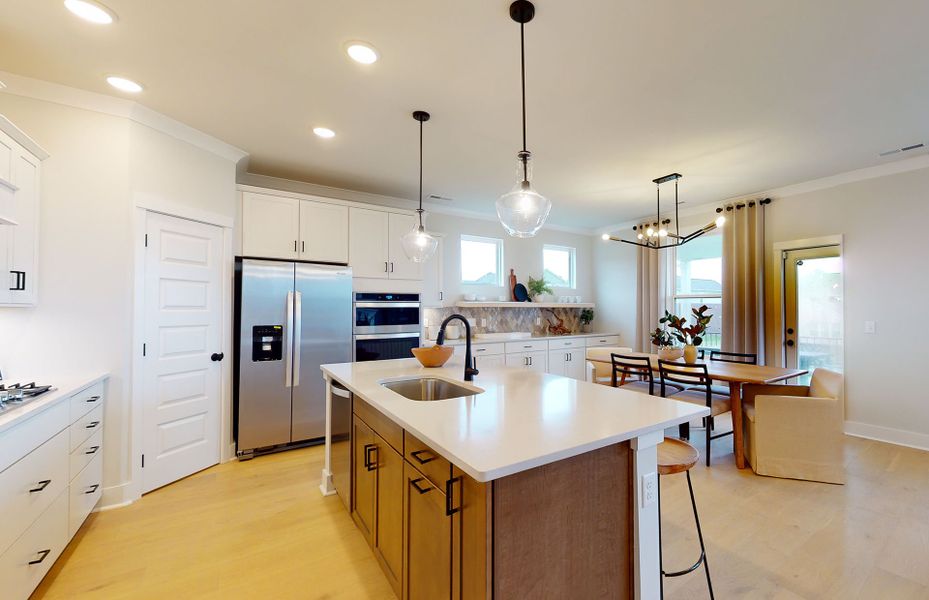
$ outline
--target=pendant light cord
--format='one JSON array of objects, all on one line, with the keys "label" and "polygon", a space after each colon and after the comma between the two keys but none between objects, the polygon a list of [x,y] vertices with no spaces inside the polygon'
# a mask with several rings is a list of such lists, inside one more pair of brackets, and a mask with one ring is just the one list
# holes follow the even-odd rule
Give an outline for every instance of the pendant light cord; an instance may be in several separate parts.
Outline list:
[{"label": "pendant light cord", "polygon": [[523,180],[528,181],[528,154],[526,138],[527,137],[526,116],[526,95],[525,72],[525,54],[524,31],[524,23],[520,23],[521,68],[522,111],[522,134],[523,144],[521,158],[523,165]]},{"label": "pendant light cord", "polygon": [[421,230],[423,226],[423,222],[422,218],[423,210],[422,206],[423,200],[422,194],[423,186],[423,121],[420,121],[420,136],[419,145],[420,149],[419,158],[419,206],[418,210],[419,224]]}]

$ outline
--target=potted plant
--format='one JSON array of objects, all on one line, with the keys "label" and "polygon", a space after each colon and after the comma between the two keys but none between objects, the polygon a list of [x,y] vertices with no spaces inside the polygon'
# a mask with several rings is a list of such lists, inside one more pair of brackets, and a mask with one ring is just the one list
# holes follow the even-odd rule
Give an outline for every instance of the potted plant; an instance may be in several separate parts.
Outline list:
[{"label": "potted plant", "polygon": [[535,301],[540,302],[544,301],[543,294],[551,294],[554,292],[546,281],[545,283],[544,278],[536,280],[530,276],[528,279],[527,285],[530,295]]},{"label": "potted plant", "polygon": [[590,308],[586,308],[581,311],[579,318],[582,326],[582,332],[586,333],[590,333],[590,325],[594,317],[594,311]]},{"label": "potted plant", "polygon": [[660,319],[660,323],[665,324],[674,331],[673,337],[684,345],[684,360],[689,364],[695,363],[697,359],[696,347],[702,344],[704,334],[713,316],[705,313],[710,309],[706,304],[697,309],[692,309],[692,318],[694,323],[688,326],[686,318],[681,318],[666,311],[665,316]]},{"label": "potted plant", "polygon": [[675,346],[671,335],[665,328],[657,327],[651,334],[651,342],[657,349],[658,357],[663,360],[675,360],[679,358],[683,355],[683,349]]}]

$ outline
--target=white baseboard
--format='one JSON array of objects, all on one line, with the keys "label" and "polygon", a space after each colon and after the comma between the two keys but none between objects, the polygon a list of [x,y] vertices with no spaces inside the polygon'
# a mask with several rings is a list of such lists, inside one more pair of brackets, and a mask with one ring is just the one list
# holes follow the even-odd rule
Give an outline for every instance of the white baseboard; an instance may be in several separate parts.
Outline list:
[{"label": "white baseboard", "polygon": [[127,482],[116,486],[105,487],[100,501],[94,512],[109,510],[126,506],[134,502],[137,498],[131,496],[131,482]]},{"label": "white baseboard", "polygon": [[846,421],[844,430],[847,435],[863,438],[929,451],[929,434],[902,430],[858,422]]}]

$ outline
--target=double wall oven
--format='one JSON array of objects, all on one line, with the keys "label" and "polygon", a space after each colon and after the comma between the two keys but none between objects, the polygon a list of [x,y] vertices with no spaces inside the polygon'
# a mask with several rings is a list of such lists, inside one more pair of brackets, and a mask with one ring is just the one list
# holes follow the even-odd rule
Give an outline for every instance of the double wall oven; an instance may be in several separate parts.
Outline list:
[{"label": "double wall oven", "polygon": [[353,344],[354,360],[357,362],[412,357],[411,349],[420,346],[421,324],[421,306],[419,294],[356,292],[354,298],[354,311]]}]

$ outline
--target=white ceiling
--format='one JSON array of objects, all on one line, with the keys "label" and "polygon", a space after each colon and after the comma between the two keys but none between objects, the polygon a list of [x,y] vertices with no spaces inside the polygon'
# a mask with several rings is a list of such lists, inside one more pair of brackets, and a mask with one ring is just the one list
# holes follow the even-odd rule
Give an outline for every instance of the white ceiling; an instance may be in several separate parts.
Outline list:
[{"label": "white ceiling", "polygon": [[[585,0],[581,2],[537,0],[536,20],[526,26],[529,145],[534,154],[536,188],[554,201],[551,223],[591,229],[648,214],[654,207],[653,178],[674,171],[682,172],[681,197],[691,204],[710,202],[894,160],[878,158],[879,151],[929,140],[929,36],[925,35],[929,4],[923,0],[783,0],[776,2],[733,0]],[[116,96],[103,77],[117,73],[144,83],[146,90],[133,99],[249,152],[252,172],[401,197],[415,197],[417,188],[417,126],[409,112],[424,108],[434,116],[426,126],[426,192],[452,197],[451,208],[492,213],[494,200],[515,182],[515,154],[520,145],[519,112],[518,26],[508,18],[508,0],[288,0],[106,1],[120,19],[107,28],[82,22],[64,9],[60,0],[4,0],[0,5],[0,69]],[[353,38],[368,41],[379,49],[382,60],[371,66],[356,65],[345,56],[341,46]],[[335,129],[337,138],[322,141],[309,131],[318,124]]]}]

